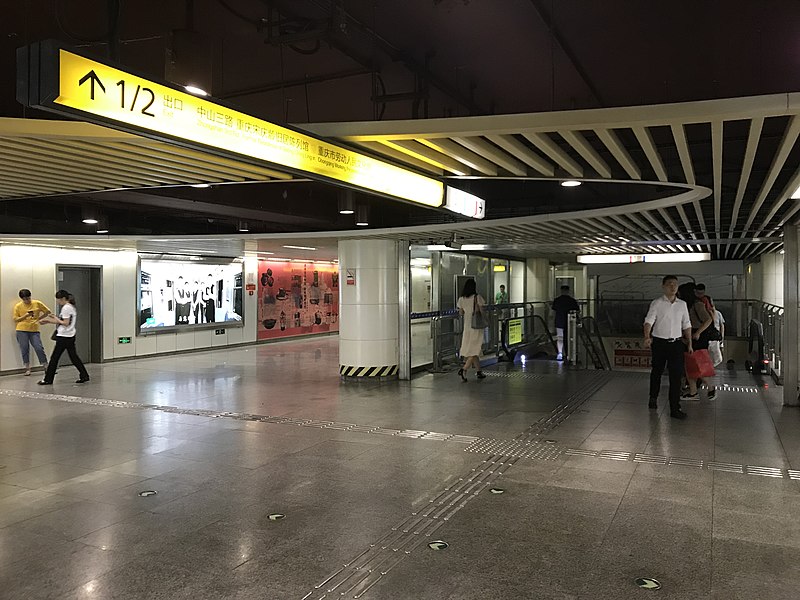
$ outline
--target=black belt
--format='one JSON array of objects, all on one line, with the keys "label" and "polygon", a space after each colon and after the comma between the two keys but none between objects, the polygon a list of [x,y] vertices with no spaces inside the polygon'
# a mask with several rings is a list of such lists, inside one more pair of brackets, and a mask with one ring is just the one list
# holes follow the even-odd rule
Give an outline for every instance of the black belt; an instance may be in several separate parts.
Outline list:
[{"label": "black belt", "polygon": [[654,340],[658,340],[661,341],[668,343],[672,343],[683,340],[681,339],[683,338],[662,338],[653,336]]}]

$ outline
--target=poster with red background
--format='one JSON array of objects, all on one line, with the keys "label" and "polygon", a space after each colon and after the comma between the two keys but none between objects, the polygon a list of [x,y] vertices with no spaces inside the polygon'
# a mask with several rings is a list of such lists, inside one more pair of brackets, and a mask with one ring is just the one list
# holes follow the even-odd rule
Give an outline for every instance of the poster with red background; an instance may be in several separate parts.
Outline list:
[{"label": "poster with red background", "polygon": [[338,265],[326,262],[300,261],[281,261],[259,260],[258,279],[258,323],[257,336],[259,340],[338,331],[339,309],[339,280]]}]

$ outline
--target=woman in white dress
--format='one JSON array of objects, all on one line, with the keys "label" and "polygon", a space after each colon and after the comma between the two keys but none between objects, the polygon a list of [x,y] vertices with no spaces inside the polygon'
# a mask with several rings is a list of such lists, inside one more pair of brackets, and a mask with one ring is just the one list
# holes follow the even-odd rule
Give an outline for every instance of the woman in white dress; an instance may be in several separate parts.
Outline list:
[{"label": "woman in white dress", "polygon": [[477,292],[475,279],[468,279],[465,284],[462,293],[457,302],[459,313],[463,318],[463,328],[460,354],[465,360],[463,367],[457,371],[463,382],[467,381],[466,373],[471,365],[477,370],[477,379],[484,379],[485,375],[481,370],[479,357],[484,337],[484,329],[472,329],[472,316],[475,309],[481,311],[485,310],[486,302]]}]

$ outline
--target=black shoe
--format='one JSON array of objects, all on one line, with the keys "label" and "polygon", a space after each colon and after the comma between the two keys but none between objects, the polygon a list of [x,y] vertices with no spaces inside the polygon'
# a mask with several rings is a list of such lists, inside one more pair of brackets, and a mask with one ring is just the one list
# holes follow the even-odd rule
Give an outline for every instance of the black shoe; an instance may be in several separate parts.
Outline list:
[{"label": "black shoe", "polygon": [[657,400],[655,399],[650,399],[648,405],[649,409],[657,409]]},{"label": "black shoe", "polygon": [[482,379],[486,378],[486,376],[482,371],[478,371],[477,374],[477,379]]},{"label": "black shoe", "polygon": [[716,396],[717,391],[715,387],[708,391],[708,398],[709,400],[713,400]]},{"label": "black shoe", "polygon": [[681,395],[681,399],[695,400],[699,399],[699,395],[696,391],[694,394],[692,394],[688,392]]},{"label": "black shoe", "polygon": [[458,374],[461,378],[463,383],[468,381],[464,373],[464,371],[463,369],[459,369],[458,372]]},{"label": "black shoe", "polygon": [[687,414],[680,410],[675,410],[677,411],[672,411],[670,415],[671,417],[677,419],[682,420],[687,418]]},{"label": "black shoe", "polygon": [[52,385],[52,382],[48,382],[44,380],[41,380],[36,383],[39,385]]},{"label": "black shoe", "polygon": [[90,381],[90,379],[88,376],[85,378],[80,378],[74,383],[80,384],[85,383]]}]

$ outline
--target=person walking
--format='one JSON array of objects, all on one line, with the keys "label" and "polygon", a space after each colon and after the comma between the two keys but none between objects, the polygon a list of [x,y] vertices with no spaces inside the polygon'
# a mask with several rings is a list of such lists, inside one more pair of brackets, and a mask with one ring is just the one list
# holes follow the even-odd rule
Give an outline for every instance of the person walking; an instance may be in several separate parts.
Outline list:
[{"label": "person walking", "polygon": [[457,302],[458,313],[463,317],[462,338],[460,349],[460,355],[466,359],[463,367],[459,369],[458,374],[464,382],[468,381],[466,375],[471,365],[477,370],[477,379],[483,379],[486,375],[482,372],[479,358],[484,336],[484,328],[473,328],[473,313],[485,310],[486,302],[477,292],[475,279],[468,279],[465,284],[462,293]]},{"label": "person walking", "polygon": [[38,382],[39,385],[49,385],[53,383],[59,360],[64,351],[68,352],[71,362],[77,369],[79,373],[79,378],[75,383],[84,383],[90,380],[89,375],[75,348],[75,344],[77,313],[73,296],[65,290],[59,290],[55,295],[59,310],[58,317],[51,315],[41,319],[41,323],[52,323],[57,325],[55,340],[56,344],[43,379]]},{"label": "person walking", "polygon": [[557,344],[557,360],[562,360],[564,351],[564,337],[567,327],[569,311],[580,311],[577,301],[570,295],[570,288],[566,285],[562,285],[560,289],[561,295],[554,299],[552,303],[552,307],[555,312],[556,342]]},{"label": "person walking", "polygon": [[[711,304],[711,300],[705,294],[704,289],[697,291],[697,285],[693,287],[687,301],[692,330],[693,350],[708,350],[710,341],[709,333],[717,331],[713,325],[713,307],[710,311],[707,307]],[[687,376],[688,391],[681,396],[685,399],[698,399],[698,385],[705,385],[708,390],[708,399],[713,400],[716,395],[716,389],[713,385],[709,385],[705,378],[701,377],[696,379]]]},{"label": "person walking", "polygon": [[18,293],[20,300],[13,308],[13,318],[16,325],[16,338],[20,349],[25,371],[24,376],[31,376],[30,353],[30,347],[32,346],[38,358],[40,365],[46,369],[48,364],[47,357],[40,336],[39,320],[51,314],[50,309],[40,301],[31,299],[31,290],[23,288]]},{"label": "person walking", "polygon": [[691,322],[687,306],[683,300],[677,298],[678,280],[675,275],[667,275],[662,280],[663,295],[652,301],[644,322],[644,347],[652,350],[652,366],[650,378],[649,409],[657,409],[657,400],[661,384],[661,378],[666,365],[669,376],[669,392],[670,416],[677,419],[685,419],[687,415],[680,409],[680,400],[681,380],[684,373],[684,352],[693,353]]}]

